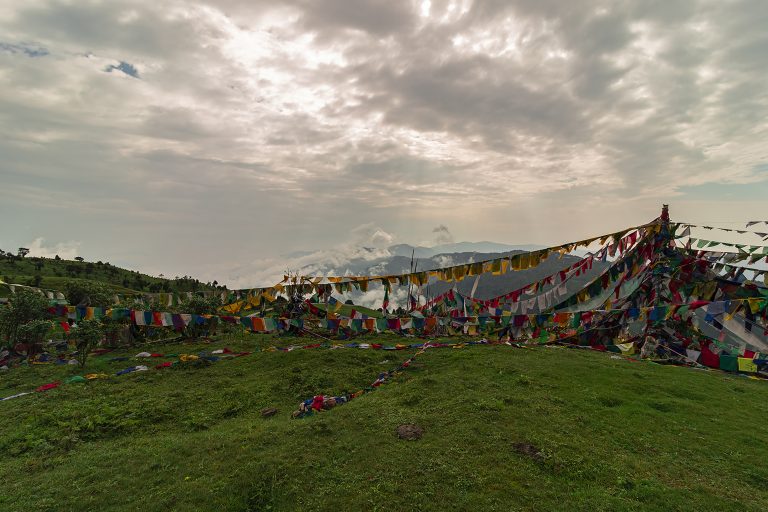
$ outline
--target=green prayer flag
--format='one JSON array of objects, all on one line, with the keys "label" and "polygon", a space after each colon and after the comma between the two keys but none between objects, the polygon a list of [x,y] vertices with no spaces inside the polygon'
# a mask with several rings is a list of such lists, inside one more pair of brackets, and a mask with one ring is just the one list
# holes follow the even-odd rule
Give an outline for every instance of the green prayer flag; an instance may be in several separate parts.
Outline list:
[{"label": "green prayer flag", "polygon": [[725,371],[734,372],[738,371],[738,356],[722,353],[720,355],[720,369]]}]

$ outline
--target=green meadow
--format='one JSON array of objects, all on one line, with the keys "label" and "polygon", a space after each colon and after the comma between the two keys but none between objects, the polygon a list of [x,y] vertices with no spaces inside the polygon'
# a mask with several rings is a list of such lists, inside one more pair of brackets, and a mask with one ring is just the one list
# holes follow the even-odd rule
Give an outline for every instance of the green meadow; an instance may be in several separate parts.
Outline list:
[{"label": "green meadow", "polygon": [[[765,420],[768,383],[720,373],[612,358],[611,354],[565,348],[492,346],[428,349],[414,364],[383,386],[344,405],[301,419],[290,418],[299,401],[317,394],[335,394],[360,390],[413,354],[415,350],[305,349],[283,352],[256,350],[270,346],[309,343],[315,340],[233,335],[205,343],[152,345],[91,357],[84,372],[75,366],[34,365],[0,373],[0,396],[9,396],[52,381],[96,371],[110,374],[110,378],[71,384],[0,403],[0,511],[227,510],[764,510],[768,503],[768,424]],[[199,362],[119,376],[113,374],[127,366],[174,361],[177,357],[110,361],[144,350],[180,354],[227,348],[253,354],[208,364]],[[416,424],[424,430],[420,440],[400,440],[395,431],[402,424]],[[261,416],[264,408],[278,408],[274,417]],[[379,336],[392,344],[403,339]]]}]

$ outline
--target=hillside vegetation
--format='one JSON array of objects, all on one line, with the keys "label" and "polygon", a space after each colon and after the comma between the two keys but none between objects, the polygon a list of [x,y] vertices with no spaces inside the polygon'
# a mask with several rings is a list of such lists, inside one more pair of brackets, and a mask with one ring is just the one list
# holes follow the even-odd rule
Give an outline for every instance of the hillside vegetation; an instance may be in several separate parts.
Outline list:
[{"label": "hillside vegetation", "polygon": [[[116,355],[132,356],[136,351],[92,357],[87,371],[108,373],[109,379],[67,385],[0,403],[0,509],[9,511],[114,510],[488,510],[764,510],[768,502],[768,428],[763,405],[768,399],[766,383],[727,374],[617,359],[606,353],[560,348],[520,349],[502,345],[426,350],[410,368],[389,383],[342,406],[302,419],[290,419],[297,402],[318,393],[333,394],[360,389],[410,356],[413,351],[295,349],[290,352],[259,352],[207,365],[187,365],[119,376],[114,372],[146,360],[111,361]],[[251,335],[232,335],[209,344],[155,345],[150,350],[167,354],[194,353],[227,347],[235,351],[314,341]],[[6,396],[81,372],[70,366],[41,365],[10,370],[0,380],[0,396]],[[400,424],[417,424],[425,430],[422,438],[414,441],[399,439],[394,432]],[[259,411],[272,406],[280,411],[267,419]],[[145,364],[177,360],[171,355]]]},{"label": "hillside vegetation", "polygon": [[[184,292],[219,288],[217,283],[204,283],[187,276],[170,279],[162,277],[155,277],[118,267],[106,262],[94,262],[23,256],[11,253],[0,254],[0,276],[4,282],[62,291],[68,281],[77,280],[106,284],[114,293],[161,292]],[[0,296],[5,296],[10,292],[6,289],[0,287]]]}]

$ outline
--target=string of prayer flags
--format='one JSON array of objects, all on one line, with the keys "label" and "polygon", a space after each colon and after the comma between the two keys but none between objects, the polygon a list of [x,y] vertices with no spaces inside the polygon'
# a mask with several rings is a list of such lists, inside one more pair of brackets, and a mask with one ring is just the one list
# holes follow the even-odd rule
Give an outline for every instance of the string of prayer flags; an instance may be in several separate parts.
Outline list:
[{"label": "string of prayer flags", "polygon": [[312,281],[315,287],[319,285],[318,279],[325,279],[330,282],[339,293],[354,289],[359,290],[362,283],[376,282],[403,285],[414,284],[418,286],[424,286],[431,278],[447,282],[459,282],[468,277],[473,277],[489,271],[500,274],[509,270],[516,271],[526,270],[537,266],[554,253],[568,253],[579,247],[587,247],[598,240],[615,240],[609,247],[608,252],[612,255],[626,251],[628,247],[628,240],[624,240],[625,235],[632,231],[637,232],[631,236],[633,241],[640,237],[659,232],[660,226],[656,221],[648,224],[625,229],[614,233],[539,250],[532,251],[471,263],[445,267],[424,271],[392,275],[358,276],[329,276],[322,278],[307,276],[302,276],[302,280]]}]

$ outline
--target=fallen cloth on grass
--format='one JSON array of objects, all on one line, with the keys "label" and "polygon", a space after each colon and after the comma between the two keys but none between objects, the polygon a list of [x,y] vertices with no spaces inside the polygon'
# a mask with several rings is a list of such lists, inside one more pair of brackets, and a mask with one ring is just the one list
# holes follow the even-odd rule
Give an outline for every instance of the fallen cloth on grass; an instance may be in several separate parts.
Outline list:
[{"label": "fallen cloth on grass", "polygon": [[36,392],[42,392],[59,387],[61,385],[61,381],[56,381],[54,382],[42,385],[35,389]]}]

